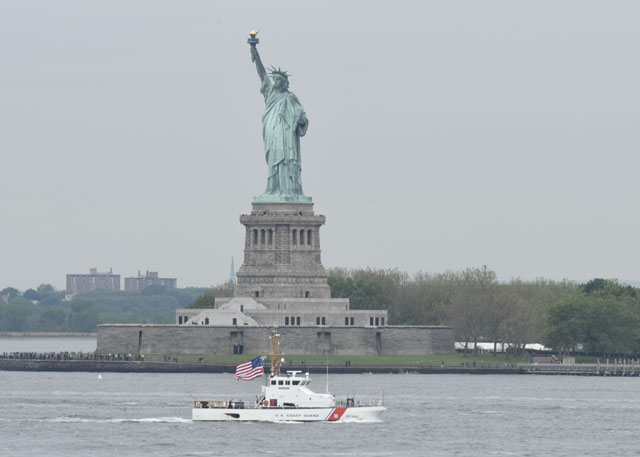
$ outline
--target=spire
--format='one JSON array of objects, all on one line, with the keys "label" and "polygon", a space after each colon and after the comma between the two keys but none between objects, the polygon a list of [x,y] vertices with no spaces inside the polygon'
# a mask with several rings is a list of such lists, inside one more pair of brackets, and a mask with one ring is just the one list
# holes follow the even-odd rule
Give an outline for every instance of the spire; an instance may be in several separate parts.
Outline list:
[{"label": "spire", "polygon": [[229,279],[229,282],[234,285],[235,285],[237,281],[234,264],[233,256],[232,255],[231,263]]}]

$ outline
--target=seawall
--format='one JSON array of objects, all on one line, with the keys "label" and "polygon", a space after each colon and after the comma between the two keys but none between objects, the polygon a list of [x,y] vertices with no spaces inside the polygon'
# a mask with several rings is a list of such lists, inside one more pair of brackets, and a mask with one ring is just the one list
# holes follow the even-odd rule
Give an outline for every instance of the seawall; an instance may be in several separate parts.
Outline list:
[{"label": "seawall", "polygon": [[[0,371],[82,372],[157,373],[235,373],[235,365],[191,362],[120,361],[73,360],[0,359]],[[329,372],[335,374],[348,374],[371,373],[382,374],[399,373],[434,374],[521,374],[525,373],[524,369],[513,365],[492,368],[488,367],[438,366],[429,366],[359,365],[346,366],[342,365],[329,365]],[[308,371],[312,373],[326,373],[327,365],[292,365],[283,366],[283,371],[290,370]]]}]

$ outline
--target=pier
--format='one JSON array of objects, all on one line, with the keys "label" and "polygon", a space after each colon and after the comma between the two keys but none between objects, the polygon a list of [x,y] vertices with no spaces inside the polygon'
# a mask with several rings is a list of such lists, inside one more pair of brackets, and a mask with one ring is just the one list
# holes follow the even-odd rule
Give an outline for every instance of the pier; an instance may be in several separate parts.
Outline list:
[{"label": "pier", "polygon": [[622,360],[611,364],[607,363],[603,364],[569,364],[565,365],[561,364],[523,364],[519,365],[525,374],[540,375],[554,375],[577,376],[627,376],[636,377],[640,376],[640,363],[637,361],[628,361]]}]

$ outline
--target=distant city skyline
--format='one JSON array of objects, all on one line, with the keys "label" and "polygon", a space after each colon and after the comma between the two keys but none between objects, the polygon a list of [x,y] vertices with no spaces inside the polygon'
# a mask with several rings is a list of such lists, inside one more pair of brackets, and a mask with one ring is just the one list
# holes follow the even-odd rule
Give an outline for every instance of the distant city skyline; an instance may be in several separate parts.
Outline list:
[{"label": "distant city skyline", "polygon": [[63,291],[66,274],[96,265],[126,274],[146,265],[180,280],[180,287],[216,285],[229,279],[229,259],[242,264],[245,233],[238,216],[249,213],[252,198],[265,192],[266,170],[261,133],[262,96],[246,40],[250,29],[260,27],[260,52],[264,63],[288,70],[292,91],[301,99],[310,125],[301,141],[303,190],[315,202],[315,213],[328,216],[321,233],[324,267],[365,267],[434,273],[488,265],[503,282],[513,278],[587,281],[595,276],[640,284],[640,213],[636,210],[640,186],[639,90],[640,3],[630,1],[498,2],[330,2],[321,4],[245,2],[237,3],[155,1],[90,3],[73,0],[35,2],[6,2],[0,9],[0,36],[5,44],[0,82],[0,172],[0,289],[10,286],[23,290],[48,282]]},{"label": "distant city skyline", "polygon": [[[136,276],[128,276],[124,277],[124,289],[121,289],[121,274],[110,267],[108,271],[101,271],[96,267],[89,268],[89,273],[66,273],[66,286],[64,290],[71,295],[78,293],[92,291],[100,289],[132,291],[142,290],[150,286],[162,286],[168,289],[173,289],[177,288],[177,278],[160,277],[158,272],[146,270],[144,276],[139,269]],[[32,288],[36,288],[35,284]]]}]

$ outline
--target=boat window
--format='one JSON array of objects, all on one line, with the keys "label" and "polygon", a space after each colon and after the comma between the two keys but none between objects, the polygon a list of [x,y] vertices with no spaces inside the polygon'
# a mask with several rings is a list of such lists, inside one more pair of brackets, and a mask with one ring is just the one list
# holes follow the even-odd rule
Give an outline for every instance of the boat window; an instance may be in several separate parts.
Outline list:
[{"label": "boat window", "polygon": [[278,385],[283,385],[284,383],[284,381],[283,380],[279,380],[278,383]]},{"label": "boat window", "polygon": [[299,385],[300,383],[300,381],[294,380],[295,381],[291,381],[292,385]]},{"label": "boat window", "polygon": [[290,381],[286,380],[288,381],[285,381],[285,385],[290,385]]}]

